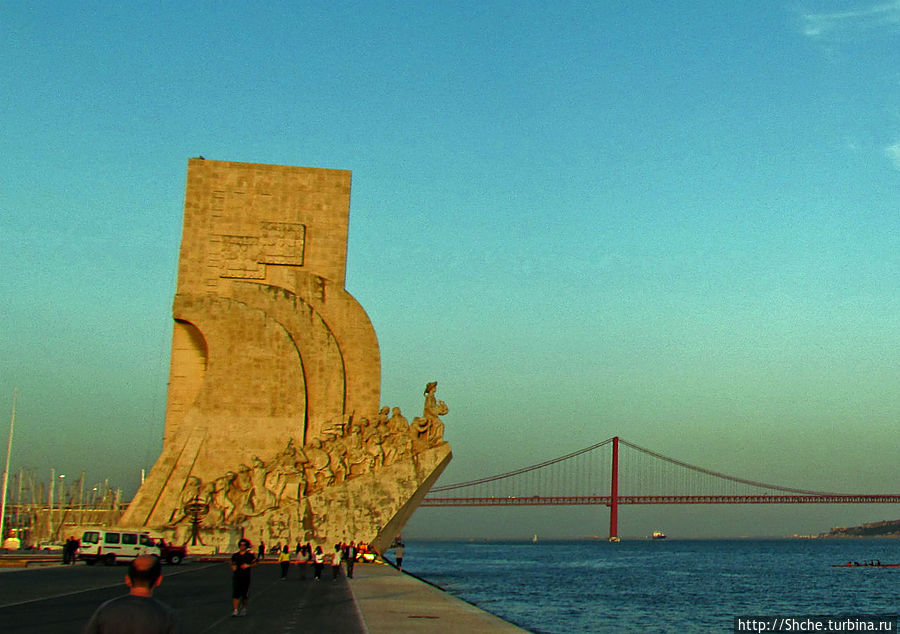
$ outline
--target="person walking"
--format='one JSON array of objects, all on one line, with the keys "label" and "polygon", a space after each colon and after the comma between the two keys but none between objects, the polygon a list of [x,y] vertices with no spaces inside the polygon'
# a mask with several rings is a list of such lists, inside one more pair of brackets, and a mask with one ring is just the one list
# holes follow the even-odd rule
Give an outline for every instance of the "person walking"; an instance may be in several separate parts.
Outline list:
[{"label": "person walking", "polygon": [[130,563],[125,581],[129,588],[129,594],[107,601],[99,606],[83,629],[83,634],[172,634],[180,632],[180,627],[174,610],[151,596],[162,581],[162,570],[159,558],[152,555],[140,555]]},{"label": "person walking", "polygon": [[332,556],[331,564],[333,576],[332,579],[335,580],[338,578],[341,567],[342,554],[341,545],[337,543],[334,548],[334,552]]},{"label": "person walking", "polygon": [[299,549],[297,556],[296,563],[298,567],[299,571],[299,575],[301,580],[305,580],[305,576],[307,565],[309,561],[309,554],[305,545]]},{"label": "person walking", "polygon": [[313,556],[314,570],[314,578],[316,581],[320,580],[321,576],[324,566],[324,562],[325,558],[321,546],[316,546]]},{"label": "person walking", "polygon": [[77,548],[74,536],[70,536],[66,541],[63,547],[63,564],[68,565],[74,563],[77,559]]},{"label": "person walking", "polygon": [[76,564],[78,560],[78,552],[80,548],[81,544],[78,538],[73,536],[72,538],[71,557],[70,564]]},{"label": "person walking", "polygon": [[400,541],[394,548],[396,564],[398,569],[402,571],[402,565],[404,554],[404,544]]},{"label": "person walking", "polygon": [[355,542],[351,541],[347,548],[346,562],[347,570],[347,578],[353,578],[353,570],[354,566],[358,553],[357,546],[356,548]]},{"label": "person walking", "polygon": [[71,537],[66,540],[63,546],[62,551],[62,561],[63,565],[68,565],[69,563],[71,544]]},{"label": "person walking", "polygon": [[232,616],[236,617],[245,615],[249,594],[249,589],[251,581],[251,569],[258,564],[256,557],[250,550],[250,542],[246,539],[240,539],[239,544],[239,551],[233,554],[231,558],[231,567],[233,571],[233,590],[232,594],[233,604]]},{"label": "person walking", "polygon": [[279,554],[278,561],[280,565],[281,569],[281,579],[286,579],[289,570],[291,557],[289,547],[285,545]]}]

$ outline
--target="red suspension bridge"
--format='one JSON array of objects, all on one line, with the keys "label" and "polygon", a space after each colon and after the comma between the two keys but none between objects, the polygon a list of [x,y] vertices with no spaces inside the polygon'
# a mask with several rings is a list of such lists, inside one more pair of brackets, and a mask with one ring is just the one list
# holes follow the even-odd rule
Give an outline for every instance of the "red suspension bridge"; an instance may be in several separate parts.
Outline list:
[{"label": "red suspension bridge", "polygon": [[[618,540],[618,506],[632,504],[900,504],[900,494],[844,494],[798,489],[740,478],[689,464],[636,445],[618,437],[613,437],[602,442],[554,459],[498,475],[432,488],[421,505],[430,507],[451,506],[591,505],[603,505],[610,508],[610,540]],[[620,448],[627,448],[628,468],[620,474]]]}]

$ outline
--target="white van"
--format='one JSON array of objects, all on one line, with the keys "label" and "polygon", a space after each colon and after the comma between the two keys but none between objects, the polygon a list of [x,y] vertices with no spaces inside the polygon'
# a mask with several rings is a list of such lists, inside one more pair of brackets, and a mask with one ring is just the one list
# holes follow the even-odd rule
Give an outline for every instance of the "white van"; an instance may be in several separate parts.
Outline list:
[{"label": "white van", "polygon": [[142,554],[161,555],[160,549],[147,533],[138,531],[95,529],[83,531],[77,557],[92,566],[101,560],[107,565],[113,565],[118,561],[130,561]]}]

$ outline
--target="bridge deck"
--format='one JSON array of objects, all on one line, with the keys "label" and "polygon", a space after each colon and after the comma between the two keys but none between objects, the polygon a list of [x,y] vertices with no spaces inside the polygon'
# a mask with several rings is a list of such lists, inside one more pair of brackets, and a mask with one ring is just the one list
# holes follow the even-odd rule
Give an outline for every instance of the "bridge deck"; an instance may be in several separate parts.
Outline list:
[{"label": "bridge deck", "polygon": [[[736,495],[628,496],[618,496],[618,504],[810,504],[900,504],[900,495],[845,494],[847,495]],[[508,496],[506,497],[426,497],[421,506],[426,507],[471,506],[513,506],[558,505],[598,505],[611,506],[612,496]]]}]

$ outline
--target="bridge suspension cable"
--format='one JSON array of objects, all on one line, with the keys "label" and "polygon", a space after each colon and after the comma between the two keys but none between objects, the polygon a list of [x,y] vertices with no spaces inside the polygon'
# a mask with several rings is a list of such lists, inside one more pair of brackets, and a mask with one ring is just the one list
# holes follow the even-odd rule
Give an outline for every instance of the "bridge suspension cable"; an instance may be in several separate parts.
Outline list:
[{"label": "bridge suspension cable", "polygon": [[[780,492],[812,496],[819,495],[824,496],[837,495],[830,492],[815,491],[770,484],[729,475],[678,460],[619,438],[619,443],[632,449],[652,457],[691,471],[728,481],[761,489],[766,489]],[[612,437],[601,442],[568,454],[536,464],[500,474],[462,482],[433,487],[429,494],[440,493],[480,485],[510,478],[549,467],[582,455],[608,445],[614,441]]]},{"label": "bridge suspension cable", "polygon": [[451,484],[432,488],[429,493],[444,492],[461,488],[474,486],[508,478],[550,466],[570,459],[592,451],[610,443],[614,440],[610,437],[609,439],[563,456],[540,463],[505,473],[464,482]]},{"label": "bridge suspension cable", "polygon": [[812,491],[769,484],[737,477],[707,469],[665,456],[657,452],[644,448],[620,438],[619,443],[638,451],[658,459],[662,460],[680,467],[733,482],[759,488],[779,491],[790,493],[817,496],[831,496],[836,494],[829,492]]}]

